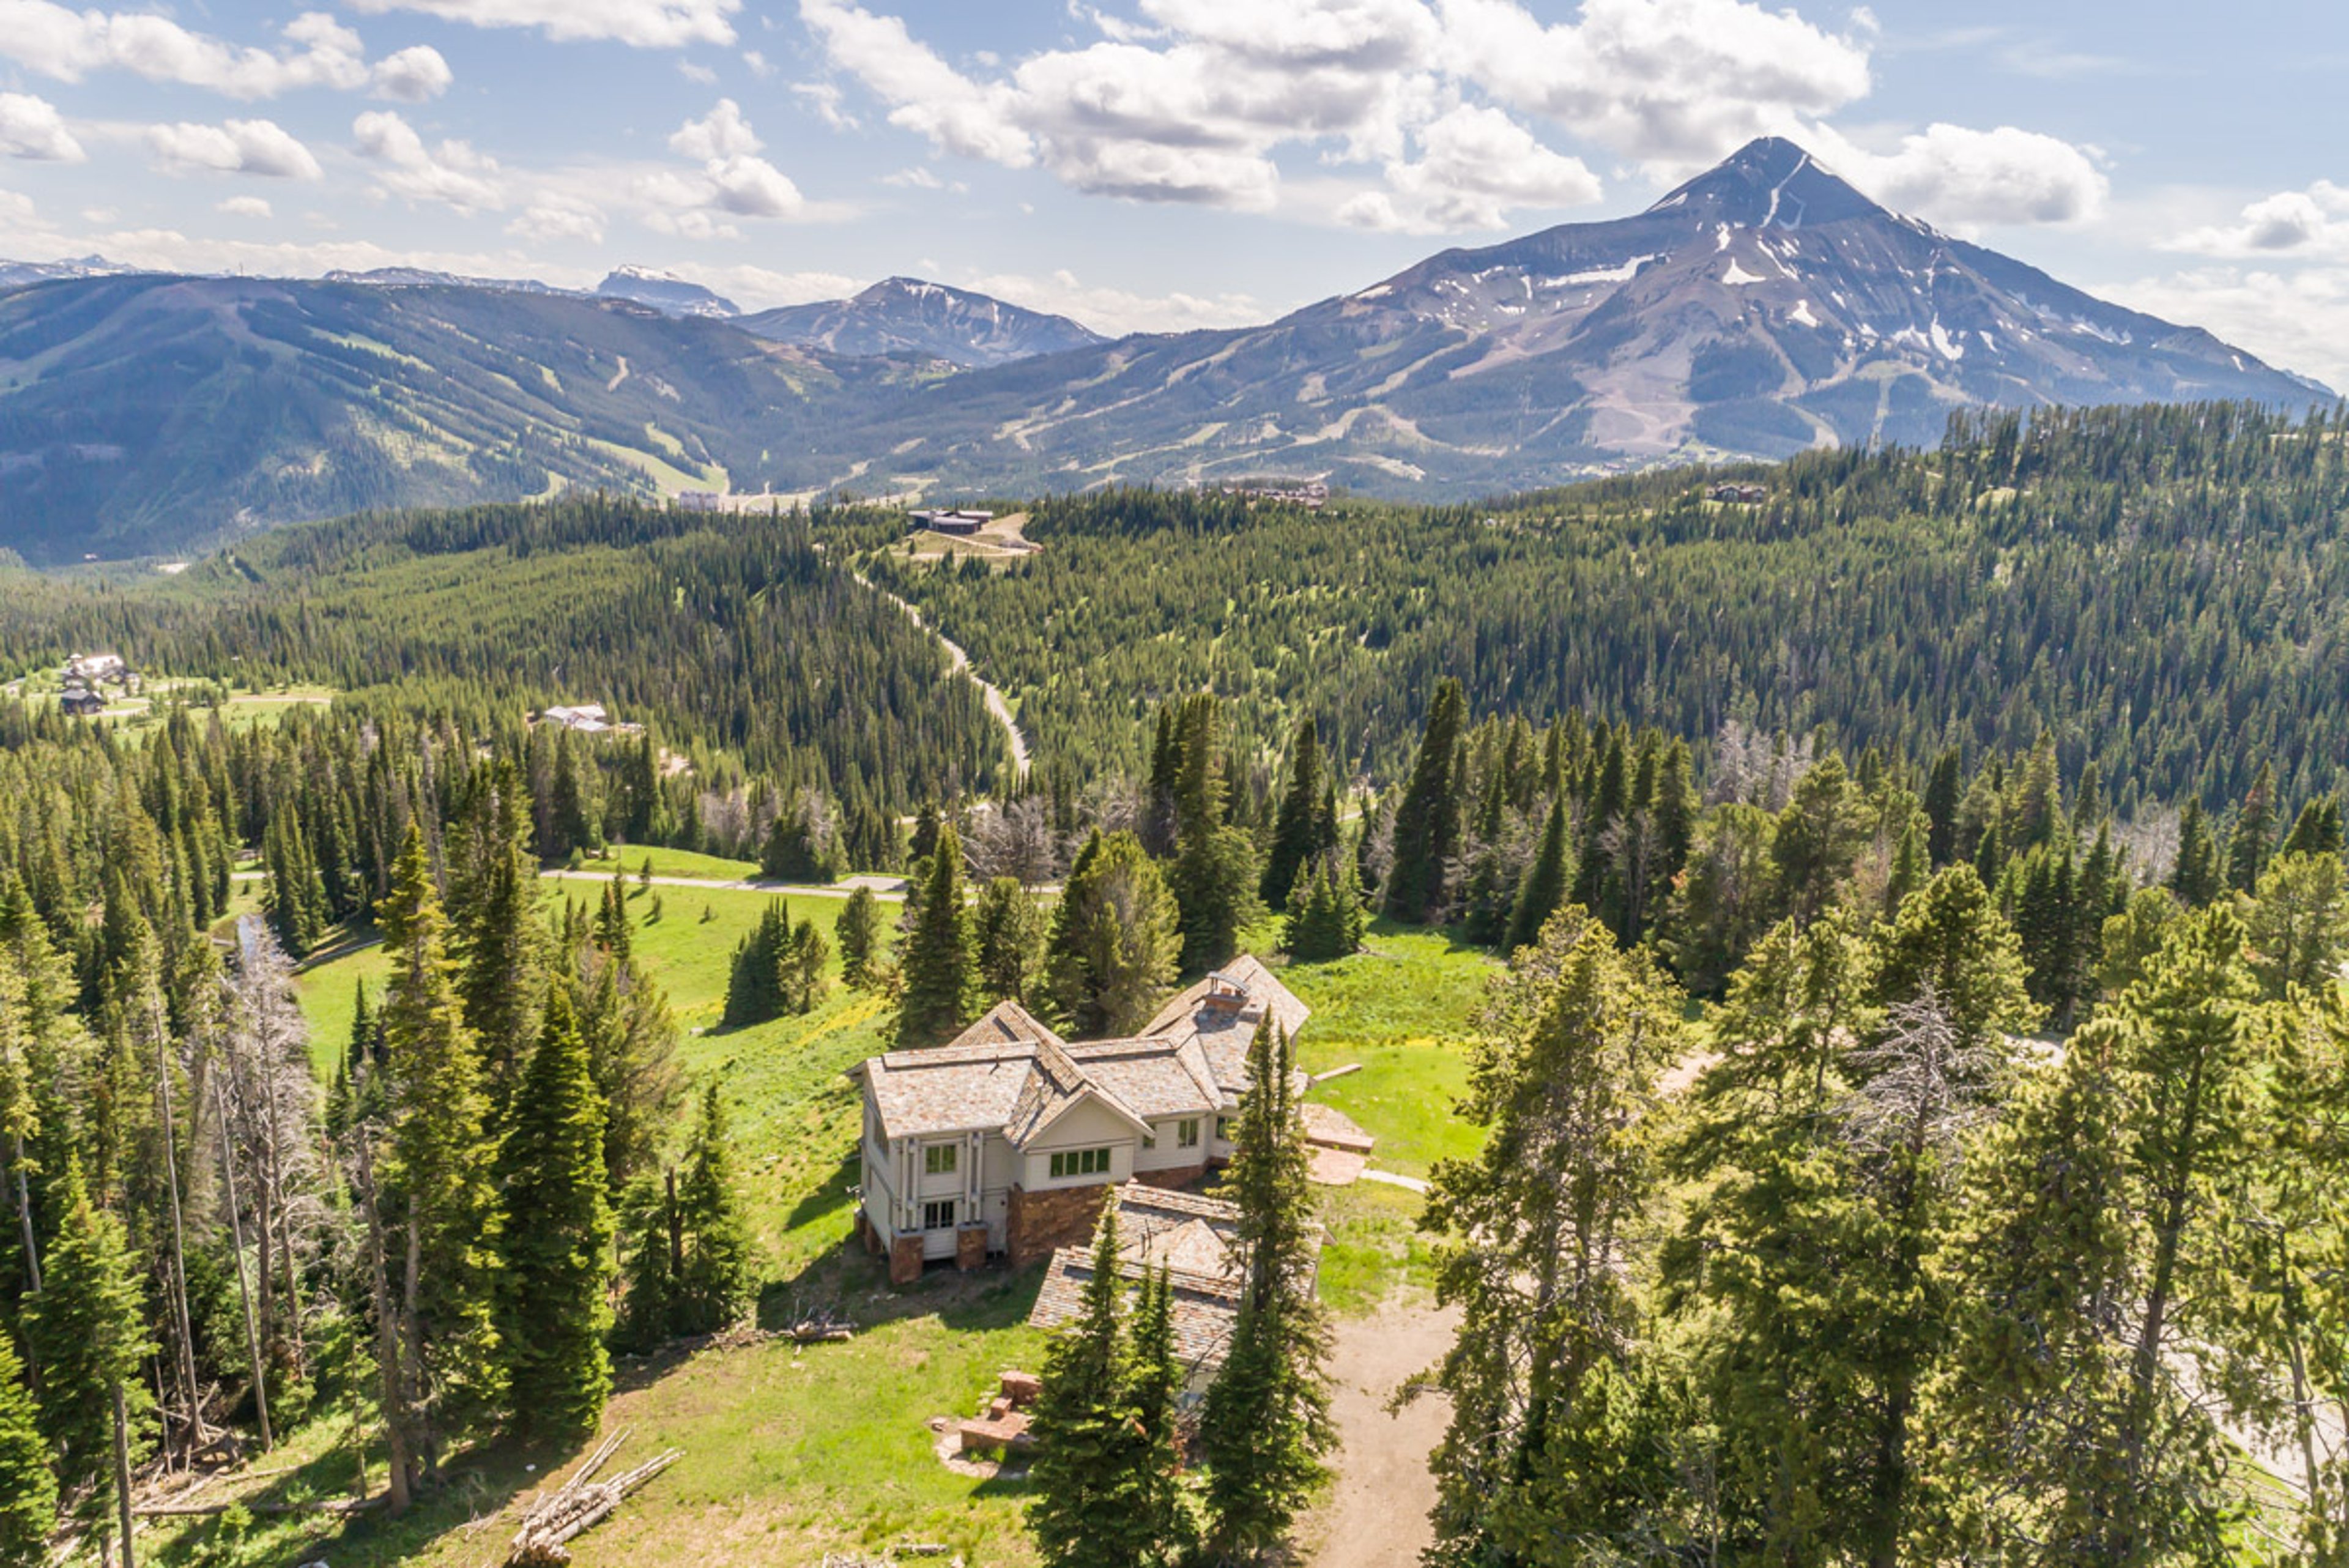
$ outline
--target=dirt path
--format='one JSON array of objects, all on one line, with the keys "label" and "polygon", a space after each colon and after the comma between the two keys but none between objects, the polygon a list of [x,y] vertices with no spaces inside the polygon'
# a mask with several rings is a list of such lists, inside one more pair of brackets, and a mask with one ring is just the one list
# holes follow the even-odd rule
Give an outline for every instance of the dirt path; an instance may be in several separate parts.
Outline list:
[{"label": "dirt path", "polygon": [[897,606],[918,627],[934,636],[949,655],[951,669],[968,677],[980,689],[986,708],[1006,732],[1018,775],[1024,779],[1030,772],[1030,755],[1028,742],[1018,725],[1007,699],[997,687],[975,674],[966,649],[928,625],[918,609],[902,597],[880,589],[859,573],[856,580]]},{"label": "dirt path", "polygon": [[1315,1543],[1307,1561],[1330,1568],[1417,1568],[1421,1553],[1433,1540],[1428,1517],[1437,1493],[1427,1462],[1444,1430],[1449,1407],[1440,1397],[1423,1394],[1392,1415],[1386,1405],[1405,1383],[1432,1368],[1454,1342],[1458,1314],[1423,1303],[1389,1305],[1369,1316],[1337,1324],[1331,1356],[1332,1414],[1340,1439],[1332,1493],[1307,1529]]}]

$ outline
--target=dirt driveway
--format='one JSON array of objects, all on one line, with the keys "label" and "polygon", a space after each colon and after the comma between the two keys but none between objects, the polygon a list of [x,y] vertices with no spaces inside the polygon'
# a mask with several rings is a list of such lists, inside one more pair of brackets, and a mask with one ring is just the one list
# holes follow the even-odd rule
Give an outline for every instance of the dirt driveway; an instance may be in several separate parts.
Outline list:
[{"label": "dirt driveway", "polygon": [[1332,1493],[1306,1530],[1312,1545],[1307,1560],[1330,1568],[1414,1568],[1433,1537],[1428,1517],[1437,1492],[1426,1461],[1443,1436],[1449,1407],[1439,1396],[1423,1394],[1392,1416],[1385,1407],[1402,1384],[1434,1366],[1453,1341],[1458,1316],[1423,1301],[1412,1304],[1392,1303],[1368,1317],[1340,1321],[1335,1326],[1331,1360],[1332,1415],[1341,1440]]}]

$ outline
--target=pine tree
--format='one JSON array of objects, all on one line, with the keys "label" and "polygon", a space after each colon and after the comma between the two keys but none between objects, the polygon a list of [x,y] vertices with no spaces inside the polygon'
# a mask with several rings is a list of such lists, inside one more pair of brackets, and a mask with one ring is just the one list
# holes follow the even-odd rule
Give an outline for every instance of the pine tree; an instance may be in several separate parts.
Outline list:
[{"label": "pine tree", "polygon": [[859,885],[843,903],[834,933],[840,951],[844,982],[855,990],[869,989],[877,979],[879,923],[878,902],[869,887]]},{"label": "pine tree", "polygon": [[1463,1327],[1437,1377],[1453,1402],[1450,1426],[1435,1458],[1437,1552],[1459,1561],[1537,1561],[1549,1552],[1558,1477],[1553,1459],[1603,1432],[1629,1380],[1638,1303],[1616,1265],[1659,1190],[1647,1127],[1660,1070],[1682,1054],[1682,998],[1658,976],[1644,953],[1620,951],[1609,929],[1572,905],[1553,917],[1537,944],[1516,954],[1485,1012],[1463,1112],[1489,1133],[1479,1155],[1438,1162],[1422,1227],[1444,1238],[1438,1264],[1438,1300],[1463,1312]]},{"label": "pine tree", "polygon": [[1324,1367],[1328,1335],[1311,1289],[1316,1253],[1308,1158],[1294,1089],[1294,1054],[1286,1033],[1269,1020],[1259,1025],[1249,1049],[1248,1077],[1223,1192],[1238,1208],[1237,1236],[1246,1251],[1246,1281],[1230,1351],[1206,1398],[1198,1439],[1209,1470],[1206,1498],[1210,1550],[1224,1561],[1259,1558],[1285,1544],[1294,1524],[1326,1473],[1320,1458],[1333,1444]]},{"label": "pine tree", "polygon": [[1268,906],[1282,906],[1298,882],[1300,868],[1336,846],[1336,822],[1329,807],[1330,789],[1314,721],[1309,718],[1299,723],[1290,750],[1288,783],[1278,809],[1258,888],[1259,900]]},{"label": "pine tree", "polygon": [[962,853],[952,826],[942,826],[911,929],[904,940],[901,963],[904,981],[895,1033],[897,1049],[919,1048],[944,1044],[969,1023],[978,1014],[978,975],[964,889]]},{"label": "pine tree", "polygon": [[411,824],[396,868],[393,889],[378,912],[391,968],[382,1003],[382,1026],[389,1075],[390,1158],[386,1184],[394,1225],[407,1231],[400,1315],[418,1381],[418,1454],[428,1470],[437,1469],[437,1442],[447,1426],[498,1398],[493,1315],[498,1208],[492,1185],[496,1150],[484,1131],[487,1114],[478,1045],[462,1021],[455,964],[447,952],[447,924],[419,828]]},{"label": "pine tree", "polygon": [[784,990],[783,969],[792,935],[787,908],[781,899],[771,899],[763,909],[759,923],[739,942],[731,961],[728,988],[720,1020],[721,1028],[746,1028],[782,1015],[788,1009]]},{"label": "pine tree", "polygon": [[2269,997],[2279,1000],[2292,987],[2312,991],[2340,977],[2344,956],[2349,956],[2349,881],[2339,856],[2285,854],[2269,862],[2244,912],[2252,966]]},{"label": "pine tree", "polygon": [[981,890],[972,915],[981,998],[987,1002],[1011,1000],[1025,1002],[1038,978],[1045,929],[1041,911],[1015,877],[994,877]]},{"label": "pine tree", "polygon": [[1350,956],[1361,949],[1364,925],[1361,897],[1350,859],[1332,852],[1300,868],[1299,882],[1290,898],[1284,929],[1283,950],[1299,962],[1323,962]]},{"label": "pine tree", "polygon": [[502,1341],[511,1405],[518,1427],[527,1434],[564,1438],[592,1431],[598,1422],[612,1383],[605,1339],[612,1320],[608,1300],[614,1222],[605,1198],[605,1113],[565,991],[556,986],[545,1003],[541,1037],[523,1080],[499,1163],[504,1199],[501,1300],[504,1308]]},{"label": "pine tree", "polygon": [[2305,804],[2282,849],[2282,854],[2342,854],[2343,832],[2339,795],[2328,794]]},{"label": "pine tree", "polygon": [[783,1005],[790,1013],[803,1014],[817,1008],[829,988],[830,943],[812,919],[802,919],[792,929],[779,962],[780,985]]},{"label": "pine tree", "polygon": [[2189,796],[2179,819],[2178,853],[2167,886],[2189,909],[2199,909],[2214,901],[2225,887],[2217,846],[2210,833],[2200,799]]},{"label": "pine tree", "polygon": [[1574,877],[1571,840],[1572,827],[1565,794],[1554,795],[1538,849],[1517,889],[1505,942],[1506,950],[1513,952],[1537,940],[1542,929],[1564,901]]},{"label": "pine tree", "polygon": [[1080,1039],[1115,1035],[1141,1027],[1174,976],[1178,942],[1177,910],[1157,867],[1134,834],[1095,832],[1080,851],[1053,914],[1046,946],[1043,993],[1052,1011]]},{"label": "pine tree", "polygon": [[1395,812],[1392,831],[1392,861],[1381,886],[1386,914],[1415,924],[1441,919],[1446,901],[1446,868],[1456,849],[1460,828],[1460,804],[1453,762],[1466,722],[1465,697],[1457,680],[1445,680],[1436,691],[1407,786]]},{"label": "pine tree", "polygon": [[1176,848],[1166,879],[1180,913],[1183,940],[1181,967],[1193,972],[1226,962],[1237,950],[1240,929],[1257,912],[1254,894],[1259,874],[1253,844],[1245,831],[1229,821],[1229,797],[1219,705],[1212,695],[1203,694],[1185,702],[1177,731],[1180,751],[1175,784]]},{"label": "pine tree", "polygon": [[749,1239],[733,1181],[724,1113],[717,1084],[707,1086],[678,1189],[675,1226],[680,1240],[673,1282],[673,1331],[688,1334],[716,1332],[740,1320],[756,1302],[756,1279]]},{"label": "pine tree", "polygon": [[1147,1568],[1159,1561],[1160,1542],[1150,1536],[1154,1522],[1142,1511],[1142,1474],[1149,1441],[1133,1407],[1133,1355],[1125,1317],[1122,1245],[1116,1206],[1105,1208],[1096,1235],[1078,1315],[1057,1334],[1047,1353],[1030,1428],[1038,1446],[1030,1471],[1033,1496],[1027,1517],[1040,1556],[1049,1568]]},{"label": "pine tree", "polygon": [[627,1271],[627,1282],[616,1325],[619,1343],[639,1353],[650,1352],[670,1338],[676,1309],[675,1210],[670,1200],[673,1180],[665,1185],[644,1179],[630,1189],[626,1207],[634,1246]]},{"label": "pine tree", "polygon": [[25,1368],[6,1329],[0,1326],[0,1568],[46,1568],[49,1560],[48,1539],[56,1522],[57,1486],[48,1466],[48,1449],[40,1434],[34,1400],[25,1382]]},{"label": "pine tree", "polygon": [[1148,1543],[1149,1562],[1167,1565],[1188,1563],[1196,1542],[1195,1524],[1181,1477],[1179,1401],[1185,1376],[1176,1349],[1173,1284],[1164,1267],[1141,1282],[1133,1317],[1127,1395],[1137,1441],[1134,1512],[1137,1538]]},{"label": "pine tree", "polygon": [[1958,854],[1961,805],[1962,800],[1962,757],[1958,748],[1944,749],[1933,764],[1921,804],[1929,823],[1927,847],[1932,867],[1938,868],[1950,863]]},{"label": "pine tree", "polygon": [[[91,1202],[78,1165],[69,1160],[49,1194],[58,1218],[57,1231],[44,1257],[44,1287],[28,1303],[28,1340],[42,1373],[37,1404],[62,1490],[77,1498],[71,1515],[86,1531],[104,1535],[123,1506],[117,1486],[115,1450],[118,1400],[140,1408],[140,1364],[153,1349],[143,1334],[136,1266],[120,1220]],[[134,1462],[140,1433],[131,1432]]]},{"label": "pine tree", "polygon": [[492,1129],[500,1127],[538,1037],[540,1012],[546,987],[543,931],[537,913],[539,884],[529,845],[533,815],[518,768],[502,762],[476,774],[474,794],[459,837],[464,852],[454,857],[450,901],[451,952],[460,965],[458,982],[465,1023],[480,1047]]},{"label": "pine tree", "polygon": [[2238,813],[2230,834],[2227,854],[2229,885],[2239,892],[2252,892],[2273,848],[2277,825],[2276,780],[2272,763],[2263,763]]}]

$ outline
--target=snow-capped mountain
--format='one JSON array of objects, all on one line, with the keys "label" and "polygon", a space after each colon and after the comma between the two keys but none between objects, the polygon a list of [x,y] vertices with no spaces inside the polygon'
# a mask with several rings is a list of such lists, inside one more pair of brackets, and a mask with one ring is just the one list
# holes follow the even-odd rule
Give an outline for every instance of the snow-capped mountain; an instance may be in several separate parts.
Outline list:
[{"label": "snow-capped mountain", "polygon": [[740,313],[738,305],[704,286],[670,275],[632,265],[624,265],[612,272],[598,285],[595,294],[602,297],[631,300],[672,317],[695,317],[719,319],[737,317]]},{"label": "snow-capped mountain", "polygon": [[988,296],[909,277],[890,277],[848,299],[783,307],[744,317],[739,324],[758,337],[852,355],[905,354],[944,360],[968,368],[991,366],[1103,342],[1101,337],[1069,318],[1026,309]]}]

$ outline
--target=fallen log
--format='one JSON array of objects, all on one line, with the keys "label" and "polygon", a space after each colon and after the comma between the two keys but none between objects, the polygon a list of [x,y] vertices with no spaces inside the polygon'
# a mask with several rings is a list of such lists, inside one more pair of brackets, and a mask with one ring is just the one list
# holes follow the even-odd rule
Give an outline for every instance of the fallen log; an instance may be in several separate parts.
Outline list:
[{"label": "fallen log", "polygon": [[307,1513],[351,1514],[363,1511],[380,1505],[384,1498],[380,1493],[363,1500],[336,1499],[301,1503],[265,1502],[228,1500],[198,1504],[178,1503],[135,1505],[130,1511],[139,1518],[216,1516],[240,1507],[254,1515],[285,1516]]},{"label": "fallen log", "polygon": [[570,1562],[567,1542],[613,1514],[626,1497],[683,1457],[680,1450],[671,1449],[609,1481],[597,1482],[593,1480],[628,1435],[625,1428],[600,1443],[561,1487],[532,1506],[512,1541],[506,1561],[507,1568],[556,1568]]}]

